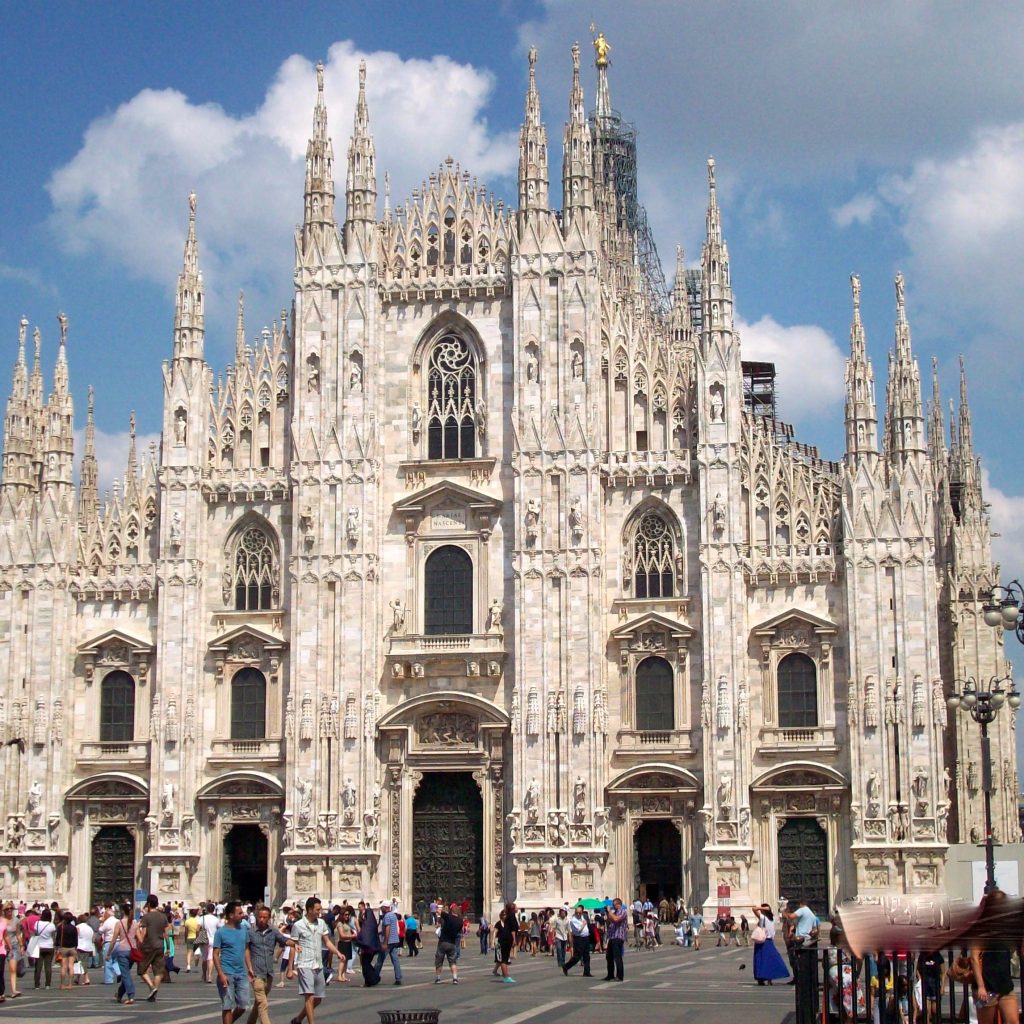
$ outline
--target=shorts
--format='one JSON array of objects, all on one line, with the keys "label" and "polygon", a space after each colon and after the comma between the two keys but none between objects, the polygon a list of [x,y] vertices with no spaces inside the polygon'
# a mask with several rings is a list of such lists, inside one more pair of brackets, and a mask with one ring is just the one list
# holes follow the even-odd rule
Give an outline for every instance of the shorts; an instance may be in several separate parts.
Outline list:
[{"label": "shorts", "polygon": [[163,973],[165,966],[165,958],[162,948],[154,949],[150,949],[142,948],[143,959],[138,963],[138,972],[139,976],[144,975],[151,967],[154,971],[158,975]]},{"label": "shorts", "polygon": [[246,1010],[252,1001],[250,984],[248,976],[244,975],[226,975],[228,986],[222,986],[218,978],[217,987],[221,1002],[222,1011]]},{"label": "shorts", "polygon": [[77,955],[77,950],[73,947],[66,947],[58,950],[58,955],[63,959],[74,961]]},{"label": "shorts", "polygon": [[326,985],[322,968],[305,968],[301,967],[297,969],[298,975],[298,985],[300,994],[312,996],[323,999],[326,993]]},{"label": "shorts", "polygon": [[435,969],[439,969],[447,958],[449,964],[454,966],[456,961],[456,951],[454,943],[439,940],[435,955]]},{"label": "shorts", "polygon": [[499,942],[500,962],[506,965],[510,964],[513,945],[512,939],[508,940],[503,939]]}]

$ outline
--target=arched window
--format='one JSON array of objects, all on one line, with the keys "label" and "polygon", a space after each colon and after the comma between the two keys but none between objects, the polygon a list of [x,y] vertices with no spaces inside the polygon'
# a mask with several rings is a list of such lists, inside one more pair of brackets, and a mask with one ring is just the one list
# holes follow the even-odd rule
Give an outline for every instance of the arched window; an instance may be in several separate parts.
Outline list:
[{"label": "arched window", "polygon": [[641,518],[635,531],[633,544],[634,576],[634,590],[636,598],[657,598],[672,597],[673,590],[675,545],[672,532],[667,522],[656,512],[647,512]]},{"label": "arched window", "polygon": [[262,672],[253,668],[245,668],[234,674],[231,685],[231,739],[260,739],[266,736],[266,681]]},{"label": "arched window", "polygon": [[637,667],[635,681],[636,729],[640,731],[671,731],[674,727],[674,692],[673,671],[671,666],[664,658],[652,657],[644,659]]},{"label": "arched window", "polygon": [[469,634],[473,632],[473,569],[471,557],[460,547],[449,545],[435,550],[427,559],[425,567],[425,634],[432,635]]},{"label": "arched window", "polygon": [[777,673],[778,705],[778,723],[780,728],[812,728],[818,725],[816,668],[812,659],[801,653],[791,653],[779,662]]},{"label": "arched window", "polygon": [[433,460],[474,458],[476,453],[477,370],[474,357],[466,341],[455,334],[447,334],[437,341],[430,352],[427,377],[428,394],[427,398],[428,458]]},{"label": "arched window", "polygon": [[100,709],[100,741],[125,743],[134,741],[135,695],[135,681],[131,675],[123,671],[114,671],[107,674],[101,682]]},{"label": "arched window", "polygon": [[244,529],[238,540],[235,551],[233,579],[236,610],[246,611],[268,609],[273,606],[274,586],[274,549],[271,539],[265,531],[256,525]]}]

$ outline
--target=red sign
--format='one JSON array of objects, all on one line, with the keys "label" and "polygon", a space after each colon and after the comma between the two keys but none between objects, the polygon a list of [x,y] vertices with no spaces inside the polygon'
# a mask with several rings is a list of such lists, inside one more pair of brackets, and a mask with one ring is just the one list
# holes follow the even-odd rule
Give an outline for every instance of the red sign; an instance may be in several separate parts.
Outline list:
[{"label": "red sign", "polygon": [[717,886],[718,908],[717,914],[720,919],[729,916],[731,905],[731,887],[726,884],[720,884]]}]

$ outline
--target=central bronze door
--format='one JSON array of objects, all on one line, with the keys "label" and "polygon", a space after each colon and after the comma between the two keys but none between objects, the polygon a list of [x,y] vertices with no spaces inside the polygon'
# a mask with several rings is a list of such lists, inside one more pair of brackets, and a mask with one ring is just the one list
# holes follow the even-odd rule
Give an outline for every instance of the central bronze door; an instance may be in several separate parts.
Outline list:
[{"label": "central bronze door", "polygon": [[470,773],[432,772],[425,775],[415,796],[413,811],[413,906],[439,899],[446,903],[470,901],[472,913],[480,913],[483,902],[483,810],[480,792]]},{"label": "central bronze door", "polygon": [[110,902],[117,904],[132,900],[135,887],[135,839],[127,828],[122,826],[101,827],[92,842],[91,854],[91,892],[90,905],[95,906]]},{"label": "central bronze door", "polygon": [[814,818],[796,818],[788,820],[778,833],[779,895],[792,901],[802,898],[806,899],[809,907],[819,916],[827,916],[829,909],[827,836]]}]

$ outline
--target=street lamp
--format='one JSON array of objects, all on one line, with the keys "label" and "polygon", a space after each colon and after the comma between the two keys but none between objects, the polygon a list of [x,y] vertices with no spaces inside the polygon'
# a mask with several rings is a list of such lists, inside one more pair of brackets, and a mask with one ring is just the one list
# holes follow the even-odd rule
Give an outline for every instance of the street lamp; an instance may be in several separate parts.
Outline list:
[{"label": "street lamp", "polygon": [[[946,702],[951,711],[971,714],[971,718],[981,726],[982,787],[984,795],[986,880],[985,892],[989,892],[995,887],[994,866],[994,847],[991,810],[992,770],[990,745],[988,727],[1002,707],[1008,704],[1014,711],[1021,705],[1021,698],[1010,676],[1002,677],[992,676],[986,690],[981,690],[972,676],[966,680],[953,682],[955,687],[959,682],[962,689],[958,694],[955,689]],[[1018,605],[1014,603],[1014,614],[1019,614]],[[989,622],[989,613],[986,609],[986,621]],[[1002,684],[1009,684],[1009,689],[1004,689]]]},{"label": "street lamp", "polygon": [[983,606],[983,615],[985,623],[991,627],[1004,629],[1015,633],[1019,641],[1024,645],[1024,614],[1021,609],[1024,604],[1024,587],[1019,580],[1013,580],[1008,585],[995,585],[989,595],[989,599]]}]

